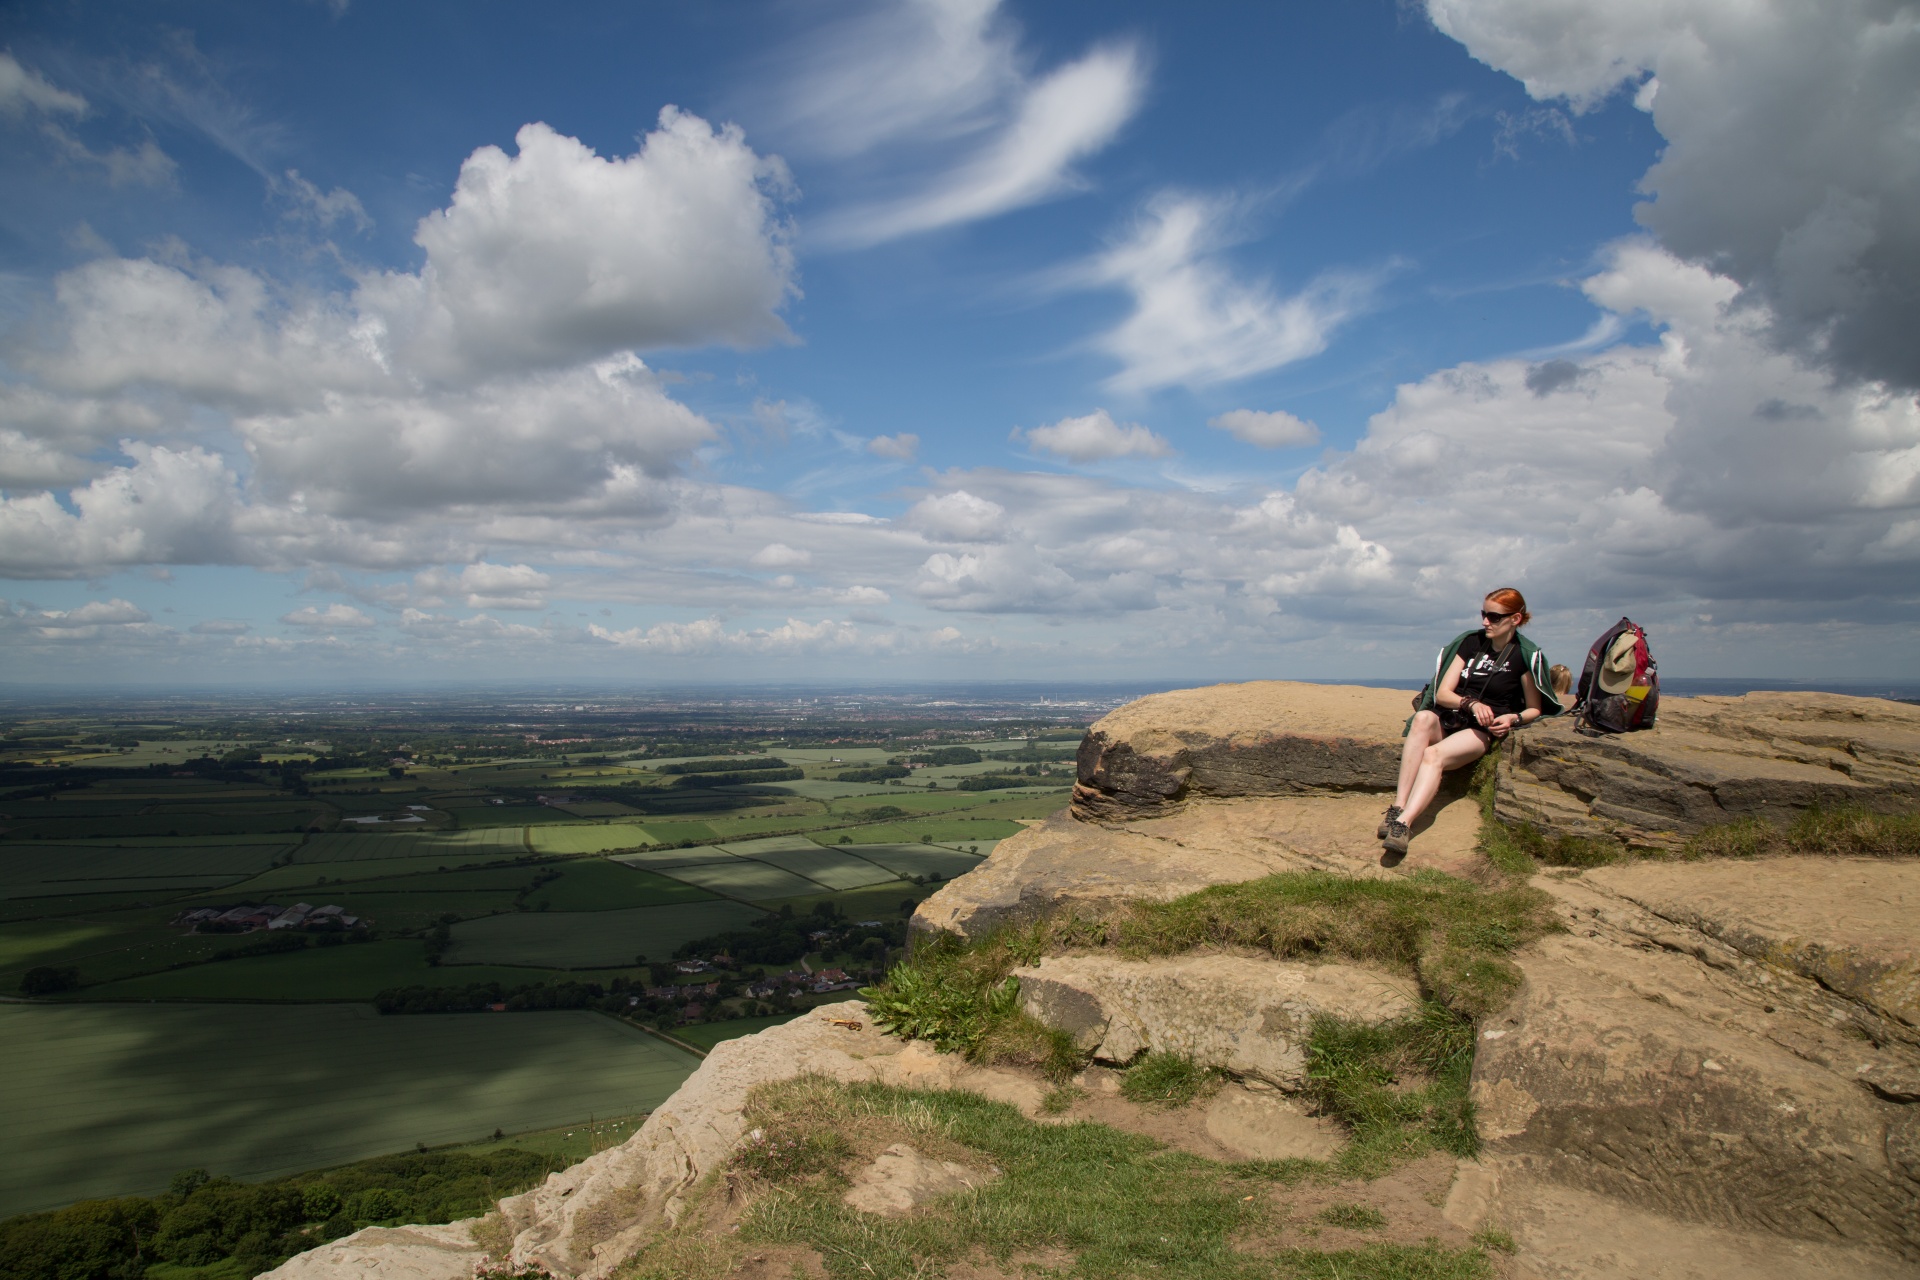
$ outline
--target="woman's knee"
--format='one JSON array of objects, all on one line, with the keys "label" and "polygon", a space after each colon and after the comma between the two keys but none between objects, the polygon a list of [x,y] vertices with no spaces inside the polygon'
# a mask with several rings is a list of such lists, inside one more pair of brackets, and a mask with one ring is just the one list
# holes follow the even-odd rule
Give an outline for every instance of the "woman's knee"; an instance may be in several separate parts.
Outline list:
[{"label": "woman's knee", "polygon": [[1412,727],[1420,729],[1435,730],[1440,727],[1440,719],[1437,713],[1431,709],[1424,709],[1414,713]]},{"label": "woman's knee", "polygon": [[1436,742],[1426,747],[1422,754],[1422,761],[1424,765],[1443,770],[1447,767],[1448,762],[1447,757],[1440,744]]}]

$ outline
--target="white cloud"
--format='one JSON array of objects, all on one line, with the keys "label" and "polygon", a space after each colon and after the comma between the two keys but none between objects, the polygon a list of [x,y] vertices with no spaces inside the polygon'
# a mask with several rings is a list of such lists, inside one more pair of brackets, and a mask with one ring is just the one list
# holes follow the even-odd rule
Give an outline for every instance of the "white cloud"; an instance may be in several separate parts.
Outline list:
[{"label": "white cloud", "polygon": [[1131,43],[1104,44],[1051,71],[1035,74],[1011,23],[1001,17],[997,0],[907,0],[869,6],[851,20],[825,25],[799,47],[764,113],[802,152],[838,162],[859,181],[875,172],[874,156],[886,158],[889,189],[873,191],[817,221],[810,233],[825,245],[865,245],[993,216],[1086,187],[1072,166],[1106,147],[1139,108],[1147,78],[1145,59]]},{"label": "white cloud", "polygon": [[1261,411],[1246,409],[1233,409],[1208,420],[1208,426],[1227,431],[1242,442],[1269,449],[1305,447],[1319,443],[1320,433],[1316,425],[1284,411]]},{"label": "white cloud", "polygon": [[1003,534],[1007,512],[1004,506],[961,489],[921,499],[906,515],[906,523],[935,539],[968,542],[992,541]]},{"label": "white cloud", "polygon": [[88,102],[79,95],[58,88],[37,73],[21,65],[10,52],[0,51],[0,114],[18,116],[30,108],[43,113],[83,116],[88,112]]},{"label": "white cloud", "polygon": [[551,576],[524,563],[508,565],[482,562],[464,566],[454,589],[463,594],[467,607],[481,609],[538,610],[546,606],[546,593],[551,585]]},{"label": "white cloud", "polygon": [[811,622],[790,618],[780,627],[729,631],[718,617],[710,617],[690,623],[665,623],[616,631],[593,624],[588,627],[589,634],[618,648],[680,656],[722,652],[789,653],[851,648],[862,644],[862,635],[854,624],[830,620]]},{"label": "white cloud", "polygon": [[1334,330],[1364,306],[1374,286],[1370,276],[1326,272],[1298,293],[1282,297],[1266,287],[1237,281],[1221,255],[1229,209],[1219,202],[1164,195],[1151,201],[1129,236],[1069,278],[1088,286],[1118,286],[1133,296],[1133,312],[1117,326],[1092,345],[1119,361],[1123,368],[1106,382],[1116,392],[1140,392],[1173,385],[1202,387],[1254,376],[1324,351]]},{"label": "white cloud", "polygon": [[776,542],[766,545],[750,557],[749,563],[760,568],[793,568],[808,565],[814,558],[810,552],[796,549],[785,544]]},{"label": "white cloud", "polygon": [[229,619],[208,619],[193,625],[189,629],[193,634],[221,636],[241,636],[251,631],[251,624],[241,620]]},{"label": "white cloud", "polygon": [[366,629],[376,626],[375,621],[354,606],[335,602],[324,609],[308,606],[282,616],[280,622],[306,630],[316,632],[343,629]]},{"label": "white cloud", "polygon": [[359,232],[370,230],[373,224],[359,199],[352,192],[337,187],[325,192],[294,169],[287,169],[283,178],[272,180],[270,189],[288,204],[287,216],[295,220],[307,222],[323,230],[330,229],[337,223],[344,223]]},{"label": "white cloud", "polygon": [[918,450],[920,438],[917,434],[902,433],[892,436],[875,436],[866,443],[866,450],[874,455],[899,461],[912,461]]},{"label": "white cloud", "polygon": [[1106,409],[1097,409],[1092,414],[1065,418],[1054,424],[1032,428],[1018,433],[1032,448],[1080,463],[1126,457],[1158,458],[1168,456],[1173,450],[1166,440],[1139,424],[1116,424]]},{"label": "white cloud", "polygon": [[904,199],[853,210],[828,220],[822,236],[831,243],[870,244],[989,217],[1081,189],[1088,185],[1072,171],[1073,163],[1104,148],[1137,110],[1146,78],[1138,50],[1129,44],[1100,48],[1032,85],[999,135],[924,190]]},{"label": "white cloud", "polygon": [[517,155],[482,146],[464,162],[450,206],[422,219],[415,238],[428,257],[422,272],[371,277],[360,287],[359,308],[383,318],[389,334],[380,344],[422,371],[465,377],[476,371],[566,365],[622,350],[778,341],[789,335],[777,312],[794,291],[792,256],[771,195],[785,188],[785,169],[751,151],[737,127],[716,128],[668,106],[636,155],[609,160],[543,124],[527,124],[516,134]]},{"label": "white cloud", "polygon": [[1577,0],[1427,0],[1428,12],[1439,29],[1462,42],[1475,57],[1520,79],[1536,99],[1562,99],[1584,111],[1628,85],[1668,143],[1639,186],[1652,198],[1636,210],[1639,220],[1679,257],[1712,266],[1765,302],[1778,336],[1804,351],[1819,351],[1846,374],[1920,387],[1920,347],[1909,336],[1920,329],[1920,168],[1913,137],[1916,71],[1920,64],[1920,17],[1910,7],[1869,0],[1808,4],[1793,0],[1633,0],[1597,5]]},{"label": "white cloud", "polygon": [[47,611],[37,620],[40,626],[59,629],[105,625],[123,625],[150,622],[150,615],[130,602],[119,598],[103,601],[92,601],[69,611]]},{"label": "white cloud", "polygon": [[64,576],[110,565],[185,563],[234,563],[245,559],[233,526],[239,503],[234,473],[221,458],[196,447],[181,451],[129,440],[122,446],[134,465],[116,468],[69,494],[70,511],[47,492],[0,498],[0,572],[22,578]]}]

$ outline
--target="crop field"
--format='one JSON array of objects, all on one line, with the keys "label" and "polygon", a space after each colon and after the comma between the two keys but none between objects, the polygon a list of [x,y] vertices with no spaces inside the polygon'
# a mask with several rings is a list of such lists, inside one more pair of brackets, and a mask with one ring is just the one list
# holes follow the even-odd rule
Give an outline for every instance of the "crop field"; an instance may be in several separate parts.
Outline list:
[{"label": "crop field", "polygon": [[564,864],[558,879],[541,886],[528,898],[528,906],[535,911],[590,912],[711,900],[714,895],[702,889],[641,868],[626,866],[600,859],[588,859]]},{"label": "crop field", "polygon": [[512,828],[393,834],[329,833],[310,836],[295,854],[295,862],[322,862],[421,857],[456,858],[472,861],[486,858],[519,856],[529,852],[523,834]]},{"label": "crop field", "polygon": [[834,844],[840,835],[849,835],[854,843],[892,844],[917,842],[924,836],[940,844],[965,843],[970,839],[995,840],[1007,838],[1024,829],[1021,823],[1006,819],[987,819],[948,817],[928,817],[909,821],[900,820],[857,826],[834,832],[826,843]]},{"label": "crop field", "polygon": [[638,955],[665,960],[683,943],[727,930],[745,927],[762,912],[741,902],[713,901],[590,912],[520,912],[464,922],[452,928],[453,947],[438,973],[440,981],[465,981],[469,964],[594,968],[632,965]]},{"label": "crop field", "polygon": [[614,850],[633,849],[659,843],[648,830],[635,823],[608,823],[537,827],[530,834],[531,844],[538,853],[558,855],[595,854]]},{"label": "crop field", "polygon": [[751,902],[791,897],[817,892],[824,886],[785,870],[749,859],[735,859],[725,863],[711,863],[660,870],[661,873],[722,895]]},{"label": "crop field", "polygon": [[657,870],[738,861],[736,857],[721,846],[708,845],[688,848],[662,848],[609,855],[608,861],[632,867]]},{"label": "crop field", "polygon": [[846,890],[865,888],[899,879],[898,873],[863,858],[853,848],[827,849],[810,843],[808,848],[768,852],[760,855],[756,860],[777,868],[795,873],[829,889]]},{"label": "crop field", "polygon": [[938,845],[920,844],[874,844],[843,846],[844,851],[884,868],[895,877],[924,876],[936,875],[944,879],[951,879],[970,870],[982,861],[982,857]]},{"label": "crop field", "polygon": [[383,989],[416,985],[450,985],[496,981],[511,986],[551,979],[552,973],[512,963],[463,966],[456,971],[428,966],[418,944],[398,939],[309,948],[301,951],[204,964],[163,972],[146,974],[86,989],[84,997],[99,1000],[190,1000],[259,1002],[304,1001],[368,1001]]},{"label": "crop field", "polygon": [[0,846],[0,896],[83,891],[104,892],[108,889],[71,882],[161,877],[243,876],[263,872],[294,846],[293,840],[270,843],[171,845],[130,844],[125,846],[70,843],[6,843]]},{"label": "crop field", "polygon": [[362,1005],[245,1007],[144,1004],[140,1006],[0,1006],[0,1038],[8,1047],[8,1087],[0,1093],[0,1130],[9,1134],[10,1158],[0,1166],[0,1216],[51,1207],[82,1198],[157,1192],[183,1167],[204,1167],[217,1174],[260,1179],[413,1147],[476,1139],[495,1131],[537,1129],[598,1115],[628,1115],[657,1106],[698,1065],[695,1057],[601,1015],[577,1012],[381,1018]]}]

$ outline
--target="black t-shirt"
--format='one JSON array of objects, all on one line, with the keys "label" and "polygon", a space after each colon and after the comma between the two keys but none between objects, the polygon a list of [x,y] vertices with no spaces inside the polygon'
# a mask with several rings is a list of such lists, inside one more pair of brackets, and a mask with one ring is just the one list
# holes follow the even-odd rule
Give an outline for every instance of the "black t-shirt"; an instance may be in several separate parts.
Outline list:
[{"label": "black t-shirt", "polygon": [[1503,652],[1497,652],[1482,630],[1473,634],[1463,641],[1457,652],[1464,665],[1456,687],[1457,695],[1478,699],[1493,708],[1497,714],[1523,712],[1526,706],[1522,677],[1526,670],[1523,652],[1517,639],[1509,641]]}]

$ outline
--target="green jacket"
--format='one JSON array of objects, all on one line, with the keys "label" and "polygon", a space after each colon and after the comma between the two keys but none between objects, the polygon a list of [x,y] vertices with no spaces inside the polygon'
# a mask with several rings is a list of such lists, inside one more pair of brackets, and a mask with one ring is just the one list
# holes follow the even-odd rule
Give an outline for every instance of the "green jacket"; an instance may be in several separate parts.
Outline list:
[{"label": "green jacket", "polygon": [[[1548,664],[1543,651],[1522,633],[1516,633],[1528,671],[1542,699],[1543,715],[1557,715],[1564,710],[1552,688]],[[1440,651],[1433,674],[1415,707],[1415,712],[1435,708],[1438,686],[1460,647],[1470,637],[1480,632],[1476,629],[1458,635]],[[1403,727],[1403,737],[1411,729],[1411,715]]]}]

